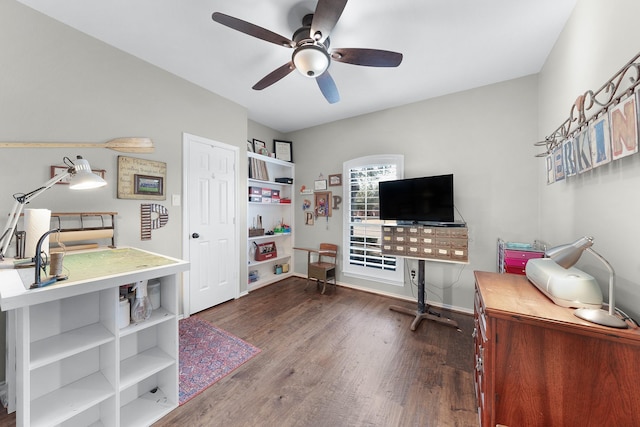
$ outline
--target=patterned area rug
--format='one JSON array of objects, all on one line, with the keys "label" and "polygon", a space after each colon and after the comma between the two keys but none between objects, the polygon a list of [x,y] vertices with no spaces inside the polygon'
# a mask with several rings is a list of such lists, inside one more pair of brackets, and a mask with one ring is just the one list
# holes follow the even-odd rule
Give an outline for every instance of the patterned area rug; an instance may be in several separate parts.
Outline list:
[{"label": "patterned area rug", "polygon": [[225,331],[217,328],[208,322],[197,317],[193,316],[179,320],[179,404],[182,405],[233,371],[259,353],[260,349]]}]

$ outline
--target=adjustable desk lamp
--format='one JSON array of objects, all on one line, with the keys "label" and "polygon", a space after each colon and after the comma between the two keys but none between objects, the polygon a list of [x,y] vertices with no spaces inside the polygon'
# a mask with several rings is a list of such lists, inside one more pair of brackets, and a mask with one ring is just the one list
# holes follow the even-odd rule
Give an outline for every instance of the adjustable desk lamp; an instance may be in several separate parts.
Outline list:
[{"label": "adjustable desk lamp", "polygon": [[[13,236],[18,221],[24,207],[28,203],[33,199],[57,183],[70,176],[70,189],[88,189],[100,187],[106,185],[106,181],[92,172],[88,161],[77,155],[76,162],[71,161],[68,157],[64,157],[63,161],[69,168],[65,171],[55,176],[40,187],[26,194],[14,194],[15,201],[7,222],[0,236],[0,260],[4,259],[6,253]],[[40,254],[36,253],[35,258],[40,260]]]},{"label": "adjustable desk lamp", "polygon": [[546,256],[550,258],[562,267],[566,269],[571,267],[576,264],[584,251],[591,253],[602,262],[604,263],[610,274],[609,283],[609,307],[608,312],[601,309],[587,308],[580,308],[576,310],[574,314],[581,319],[594,323],[606,326],[618,328],[628,328],[627,324],[621,319],[615,315],[615,298],[614,294],[615,280],[615,273],[611,265],[599,254],[591,248],[593,241],[593,237],[583,237],[572,243],[559,246],[550,249],[546,251]]}]

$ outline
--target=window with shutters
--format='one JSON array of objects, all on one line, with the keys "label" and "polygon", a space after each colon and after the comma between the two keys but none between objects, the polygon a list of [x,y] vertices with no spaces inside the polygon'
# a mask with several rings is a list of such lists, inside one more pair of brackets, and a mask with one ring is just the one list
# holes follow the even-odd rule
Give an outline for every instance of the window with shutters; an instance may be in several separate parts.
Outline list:
[{"label": "window with shutters", "polygon": [[383,222],[379,217],[378,183],[382,181],[401,179],[403,175],[403,155],[379,155],[358,158],[345,162],[343,166],[343,186],[345,205],[343,247],[343,274],[378,281],[401,285],[403,281],[403,263],[395,257],[382,255],[381,251],[382,235],[381,226]]}]

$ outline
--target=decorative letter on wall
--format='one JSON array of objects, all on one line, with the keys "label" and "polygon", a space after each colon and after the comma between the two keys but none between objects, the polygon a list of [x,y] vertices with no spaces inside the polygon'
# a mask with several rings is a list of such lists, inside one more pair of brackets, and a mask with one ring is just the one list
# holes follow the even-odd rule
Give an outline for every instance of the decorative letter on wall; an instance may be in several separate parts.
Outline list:
[{"label": "decorative letter on wall", "polygon": [[610,127],[611,125],[613,161],[638,152],[638,137],[636,109],[635,97],[631,96],[612,109]]},{"label": "decorative letter on wall", "polygon": [[158,229],[166,225],[169,219],[167,210],[164,206],[157,204],[141,204],[141,240],[151,240],[151,229]]}]

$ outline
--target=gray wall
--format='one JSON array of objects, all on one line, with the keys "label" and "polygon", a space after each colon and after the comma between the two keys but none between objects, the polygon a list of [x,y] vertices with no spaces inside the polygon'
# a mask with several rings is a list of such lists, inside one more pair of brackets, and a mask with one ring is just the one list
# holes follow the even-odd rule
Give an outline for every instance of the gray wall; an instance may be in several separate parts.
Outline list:
[{"label": "gray wall", "polygon": [[[531,143],[537,137],[537,76],[518,79],[307,129],[287,135],[294,143],[297,188],[303,185],[313,189],[313,181],[320,175],[342,173],[342,163],[347,160],[373,154],[405,154],[405,178],[454,173],[456,207],[468,224],[470,236],[469,247],[470,263],[465,266],[427,261],[426,270],[428,298],[435,303],[470,311],[473,306],[473,270],[496,270],[496,238],[530,242],[537,237],[537,196],[536,171],[538,164],[533,158],[534,151]],[[342,216],[345,212],[343,203],[342,209],[334,212],[329,221],[317,221],[314,226],[305,226],[302,209],[298,209],[296,220],[296,245],[315,246],[322,240],[342,244]],[[391,294],[415,298],[416,289],[407,283],[403,288],[376,282],[361,280],[340,275],[339,282]],[[294,267],[296,272],[305,273],[306,260],[299,256]],[[333,192],[342,187],[329,187]]]},{"label": "gray wall", "polygon": [[[640,155],[635,154],[573,178],[549,186],[545,185],[544,160],[535,160],[540,199],[540,237],[554,245],[573,241],[582,236],[594,236],[594,249],[610,262],[617,274],[616,304],[636,319],[640,318],[640,290],[638,285],[640,274],[640,261],[633,240],[640,235],[640,200],[637,196],[640,185]],[[640,27],[636,19],[640,14],[640,3],[636,0],[580,0],[540,74],[538,139],[542,139],[555,130],[569,115],[571,106],[577,97],[589,89],[597,90],[624,65],[640,51]],[[606,298],[608,291],[608,274],[604,266],[592,256],[587,254],[582,257],[578,267],[598,278]]]}]

